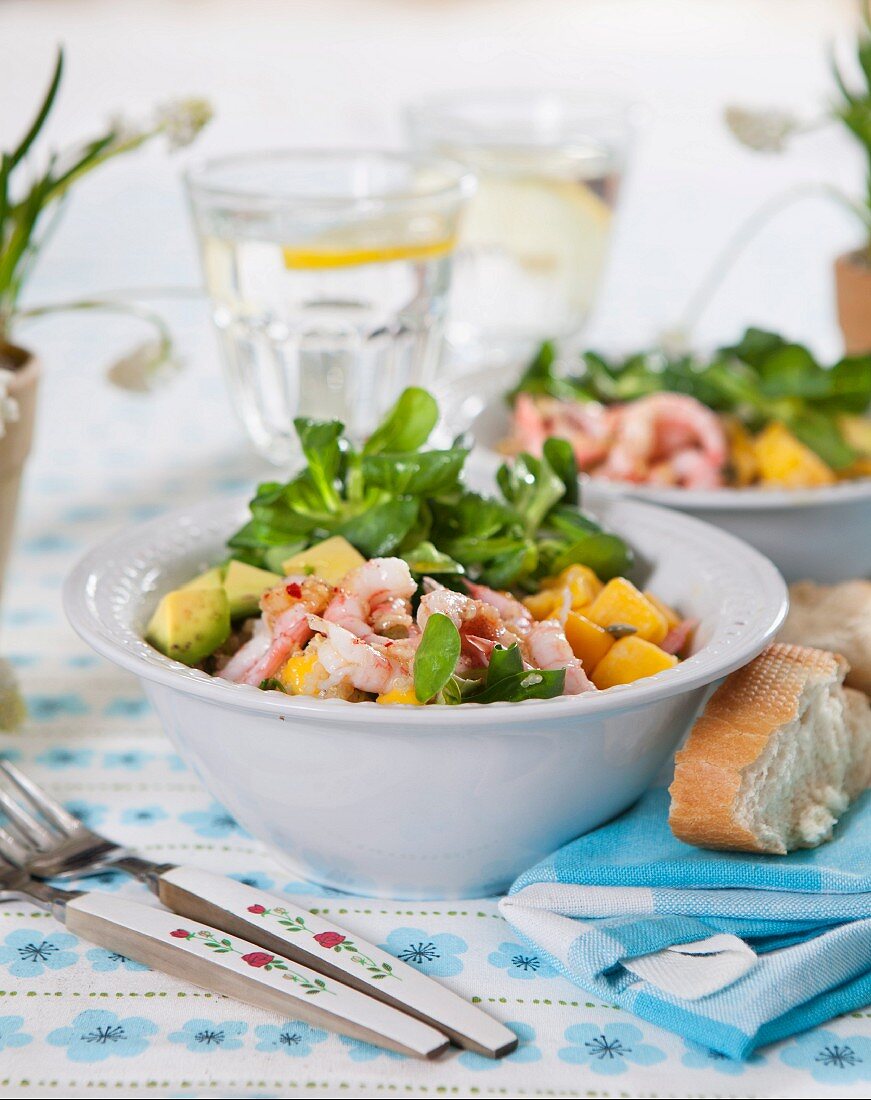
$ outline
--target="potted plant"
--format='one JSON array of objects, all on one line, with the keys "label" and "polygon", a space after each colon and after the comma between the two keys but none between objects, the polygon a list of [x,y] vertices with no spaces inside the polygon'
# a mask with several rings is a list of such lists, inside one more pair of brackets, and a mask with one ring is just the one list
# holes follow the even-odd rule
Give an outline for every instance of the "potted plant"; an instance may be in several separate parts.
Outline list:
[{"label": "potted plant", "polygon": [[23,137],[13,149],[0,153],[0,590],[9,551],[22,471],[31,445],[41,367],[34,353],[18,344],[15,332],[22,321],[60,310],[103,308],[131,312],[155,326],[158,335],[116,366],[129,375],[133,364],[146,374],[157,372],[171,357],[171,338],[160,317],[134,305],[99,298],[22,308],[21,297],[36,260],[71,190],[82,177],[114,158],[134,150],[163,133],[173,150],[189,144],[212,117],[208,103],[195,98],[161,106],[145,125],[138,126],[114,120],[100,136],[49,154],[38,169],[33,164],[34,147],[53,108],[63,75],[63,51],[59,51],[47,91]]},{"label": "potted plant", "polygon": [[[871,351],[871,11],[868,0],[864,0],[862,7],[863,24],[857,44],[855,72],[851,74],[834,58],[832,66],[837,94],[820,118],[809,122],[777,109],[759,111],[736,107],[727,108],[726,121],[733,133],[747,148],[763,152],[781,152],[792,137],[808,132],[833,121],[845,127],[859,144],[867,163],[865,196],[858,202],[832,186],[800,188],[787,197],[802,197],[812,191],[822,190],[832,194],[849,207],[862,222],[865,240],[859,247],[837,258],[835,262],[835,281],[838,318],[848,356]],[[784,204],[775,203],[770,213]]]}]

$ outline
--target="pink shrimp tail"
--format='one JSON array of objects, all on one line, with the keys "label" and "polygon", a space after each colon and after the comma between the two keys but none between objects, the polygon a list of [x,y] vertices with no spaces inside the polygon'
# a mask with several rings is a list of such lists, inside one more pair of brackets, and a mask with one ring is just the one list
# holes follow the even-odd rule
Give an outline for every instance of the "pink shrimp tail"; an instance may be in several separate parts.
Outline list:
[{"label": "pink shrimp tail", "polygon": [[690,640],[694,631],[698,625],[699,619],[684,619],[677,626],[671,629],[659,645],[667,654],[678,655],[683,651]]}]

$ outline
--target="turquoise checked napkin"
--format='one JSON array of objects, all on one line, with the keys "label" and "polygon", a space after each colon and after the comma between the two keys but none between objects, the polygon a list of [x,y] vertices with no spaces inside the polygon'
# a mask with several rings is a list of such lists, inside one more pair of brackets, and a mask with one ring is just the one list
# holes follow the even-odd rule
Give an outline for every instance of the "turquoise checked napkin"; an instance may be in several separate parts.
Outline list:
[{"label": "turquoise checked napkin", "polygon": [[835,839],[819,848],[782,857],[712,852],[691,847],[673,837],[667,823],[669,796],[665,789],[654,789],[622,817],[576,840],[520,876],[500,905],[504,917],[519,933],[538,947],[569,979],[595,995],[726,1056],[743,1060],[757,1047],[811,1027],[871,1002],[871,791],[865,793],[837,827]]}]

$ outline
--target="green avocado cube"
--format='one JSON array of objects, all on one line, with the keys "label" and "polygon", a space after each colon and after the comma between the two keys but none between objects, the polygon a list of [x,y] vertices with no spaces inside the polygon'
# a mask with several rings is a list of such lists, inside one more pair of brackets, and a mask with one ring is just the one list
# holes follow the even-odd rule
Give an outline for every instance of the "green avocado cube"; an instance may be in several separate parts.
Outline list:
[{"label": "green avocado cube", "polygon": [[222,588],[224,576],[226,571],[226,566],[216,566],[199,575],[181,587],[185,590],[203,588]]},{"label": "green avocado cube", "polygon": [[145,635],[146,640],[166,656],[190,666],[196,665],[216,650],[229,636],[231,627],[228,597],[222,588],[199,587],[178,589],[170,592],[162,598],[148,625]]},{"label": "green avocado cube", "polygon": [[278,584],[283,579],[280,575],[234,560],[229,563],[223,582],[223,587],[228,599],[231,618],[255,615],[259,610],[259,601],[264,592]]}]

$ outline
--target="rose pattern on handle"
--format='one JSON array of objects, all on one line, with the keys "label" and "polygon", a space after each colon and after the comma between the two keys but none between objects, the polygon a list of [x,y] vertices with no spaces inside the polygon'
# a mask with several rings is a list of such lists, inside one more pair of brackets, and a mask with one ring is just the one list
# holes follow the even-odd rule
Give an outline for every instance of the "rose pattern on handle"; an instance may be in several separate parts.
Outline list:
[{"label": "rose pattern on handle", "polygon": [[306,933],[323,949],[341,953],[345,952],[350,953],[350,962],[363,967],[373,981],[391,978],[402,981],[389,962],[379,962],[365,954],[344,934],[330,930],[317,933],[307,925],[304,917],[291,915],[285,907],[278,906],[270,907],[258,903],[247,907],[247,911],[253,915],[266,918],[273,918],[287,933]]},{"label": "rose pattern on handle", "polygon": [[192,931],[181,927],[170,932],[169,936],[178,939],[182,939],[217,953],[224,954],[232,953],[240,955],[242,962],[255,969],[262,969],[268,972],[273,970],[282,971],[282,978],[300,986],[307,995],[316,995],[320,993],[335,995],[335,991],[329,988],[325,980],[318,978],[313,979],[293,969],[286,961],[271,954],[260,950],[245,952],[235,944],[231,938],[223,937],[211,930],[202,928]]}]

